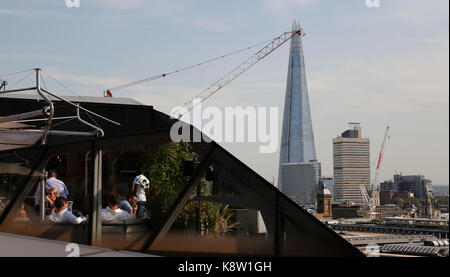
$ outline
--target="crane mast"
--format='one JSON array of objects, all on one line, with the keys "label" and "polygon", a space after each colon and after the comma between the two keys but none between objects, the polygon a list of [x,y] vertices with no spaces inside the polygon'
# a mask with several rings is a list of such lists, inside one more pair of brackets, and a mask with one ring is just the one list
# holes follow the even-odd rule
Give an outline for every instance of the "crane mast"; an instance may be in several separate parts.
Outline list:
[{"label": "crane mast", "polygon": [[[225,86],[245,72],[261,60],[267,56],[293,37],[296,35],[303,35],[301,27],[298,31],[286,32],[282,34],[274,39],[268,44],[253,55],[231,71],[226,74],[220,79],[209,86],[205,89],[199,94],[195,97],[184,103],[182,106],[175,110],[172,116],[179,119],[186,113],[192,110],[194,106],[204,101],[211,96],[220,90]],[[201,100],[194,104],[193,99],[198,99]]]},{"label": "crane mast", "polygon": [[361,183],[360,188],[365,206],[366,204],[372,216],[375,214],[375,206],[374,193],[374,189],[378,181],[379,174],[383,157],[384,152],[387,139],[388,138],[389,138],[388,134],[390,127],[388,126],[387,125],[383,140],[378,158],[378,160],[375,174],[374,179],[371,185],[370,192],[370,197],[366,189]]},{"label": "crane mast", "polygon": [[390,128],[391,127],[387,126],[386,129],[381,147],[378,159],[377,166],[373,182],[371,186],[372,196],[373,194],[374,188],[378,181],[380,169],[383,157],[386,141],[388,137],[388,132]]}]

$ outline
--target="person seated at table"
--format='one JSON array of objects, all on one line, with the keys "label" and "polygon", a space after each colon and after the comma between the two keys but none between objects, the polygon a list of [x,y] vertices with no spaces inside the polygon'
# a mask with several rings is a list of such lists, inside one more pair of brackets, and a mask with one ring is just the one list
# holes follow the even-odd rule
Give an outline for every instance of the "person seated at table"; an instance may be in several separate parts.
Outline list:
[{"label": "person seated at table", "polygon": [[128,196],[126,200],[122,200],[119,205],[119,209],[121,209],[131,214],[136,215],[137,207],[138,209],[137,202],[137,198],[136,196],[132,194],[128,194]]},{"label": "person seated at table", "polygon": [[107,198],[107,202],[108,206],[106,208],[102,209],[102,222],[107,223],[128,220],[137,218],[136,217],[136,216],[125,211],[121,209],[119,209],[120,199],[120,195],[117,193],[110,193]]},{"label": "person seated at table", "polygon": [[79,224],[87,220],[84,216],[77,217],[71,212],[67,209],[68,205],[68,202],[66,198],[60,196],[56,198],[54,202],[56,210],[55,213],[52,214],[47,217],[51,222],[60,223],[66,223]]},{"label": "person seated at table", "polygon": [[46,215],[50,215],[54,213],[56,209],[55,205],[55,201],[59,196],[58,190],[55,188],[51,188],[48,192],[47,196],[45,198],[46,202],[47,200]]}]

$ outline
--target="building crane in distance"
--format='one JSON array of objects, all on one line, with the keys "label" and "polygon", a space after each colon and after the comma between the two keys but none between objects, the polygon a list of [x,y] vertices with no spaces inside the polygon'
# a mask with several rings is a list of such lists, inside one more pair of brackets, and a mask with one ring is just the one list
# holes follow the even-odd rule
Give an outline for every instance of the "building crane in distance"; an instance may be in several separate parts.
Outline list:
[{"label": "building crane in distance", "polygon": [[388,137],[389,138],[390,138],[388,134],[390,128],[391,127],[387,126],[381,147],[378,159],[377,166],[373,182],[371,186],[372,195],[374,190],[376,185],[377,185],[379,176],[380,170],[381,165],[384,154],[385,146]]},{"label": "building crane in distance", "polygon": [[369,209],[371,216],[375,215],[375,209],[376,205],[374,197],[375,192],[375,188],[378,182],[379,175],[382,162],[384,154],[385,147],[387,139],[391,137],[388,135],[390,127],[388,126],[387,125],[386,129],[381,147],[379,154],[378,159],[377,165],[373,181],[371,185],[370,192],[370,196],[364,186],[365,185],[360,185],[360,187],[363,198],[365,204]]},{"label": "building crane in distance", "polygon": [[[305,35],[302,28],[295,31],[286,32],[271,40],[241,49],[228,54],[224,55],[205,61],[169,72],[152,76],[129,83],[124,84],[107,89],[103,93],[103,97],[113,97],[112,92],[113,91],[122,89],[163,78],[173,74],[194,68],[241,52],[263,44],[267,44],[265,46],[242,63],[226,74],[220,79],[209,86],[200,93],[186,102],[175,110],[172,115],[175,118],[179,119],[186,113],[190,112],[194,107],[207,99],[245,72],[257,63],[273,52],[296,35],[304,36]],[[194,99],[200,100],[194,104]]]},{"label": "building crane in distance", "polygon": [[[209,86],[196,96],[183,104],[182,106],[175,110],[172,116],[179,119],[186,113],[190,112],[195,106],[206,100],[232,81],[241,75],[257,63],[270,54],[282,45],[288,41],[296,35],[304,35],[301,28],[297,29],[299,30],[284,33],[274,39],[261,49],[253,55],[238,66],[226,74],[220,79]],[[194,99],[200,99],[197,103],[194,104]]]}]

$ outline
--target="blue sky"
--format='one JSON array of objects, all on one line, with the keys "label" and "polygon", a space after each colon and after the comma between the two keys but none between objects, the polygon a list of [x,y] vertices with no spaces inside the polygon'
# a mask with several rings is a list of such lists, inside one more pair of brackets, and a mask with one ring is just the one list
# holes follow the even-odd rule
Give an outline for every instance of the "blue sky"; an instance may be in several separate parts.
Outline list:
[{"label": "blue sky", "polygon": [[[145,77],[169,71],[268,40],[290,29],[293,19],[300,20],[307,35],[303,39],[307,71],[307,77],[318,158],[322,162],[323,174],[332,176],[332,148],[331,139],[342,132],[350,121],[362,122],[363,135],[371,138],[371,154],[374,165],[386,125],[391,125],[391,138],[388,143],[380,179],[390,179],[394,173],[412,174],[421,173],[432,179],[434,184],[448,184],[449,152],[449,89],[448,0],[421,1],[417,0],[380,0],[380,8],[368,8],[363,0],[332,1],[320,0],[205,1],[80,0],[80,8],[67,8],[64,0],[1,0],[0,5],[0,74],[38,67],[47,71],[80,94],[102,96],[103,89]],[[288,58],[288,45],[284,45],[203,105],[279,106],[282,113]],[[212,64],[114,93],[114,97],[131,97],[165,112],[189,99],[255,52],[257,48]],[[277,175],[278,153],[260,155],[256,144],[222,144],[268,180]],[[71,94],[49,80],[46,84],[59,94]]]}]

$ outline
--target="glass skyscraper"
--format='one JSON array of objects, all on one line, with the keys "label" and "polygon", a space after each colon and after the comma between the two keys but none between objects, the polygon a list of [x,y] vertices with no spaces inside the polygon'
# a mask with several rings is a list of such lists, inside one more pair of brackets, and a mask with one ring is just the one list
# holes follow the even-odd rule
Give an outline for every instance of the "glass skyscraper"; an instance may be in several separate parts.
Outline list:
[{"label": "glass skyscraper", "polygon": [[[317,179],[306,175],[316,175],[316,172],[305,173],[300,167],[302,163],[316,162],[316,153],[315,149],[311,115],[309,102],[302,42],[303,31],[301,35],[296,35],[291,39],[285,99],[280,154],[279,171],[278,187],[288,196],[299,202],[314,202],[316,190],[315,184],[311,184],[301,178],[312,179]],[[283,167],[289,167],[289,171],[296,170],[291,168],[294,164],[298,165],[302,174],[283,174]],[[300,30],[300,23],[294,22],[293,27],[293,31]]]}]

